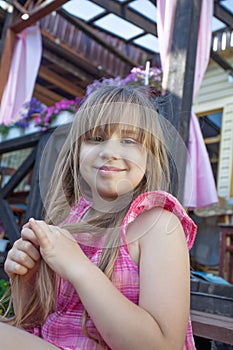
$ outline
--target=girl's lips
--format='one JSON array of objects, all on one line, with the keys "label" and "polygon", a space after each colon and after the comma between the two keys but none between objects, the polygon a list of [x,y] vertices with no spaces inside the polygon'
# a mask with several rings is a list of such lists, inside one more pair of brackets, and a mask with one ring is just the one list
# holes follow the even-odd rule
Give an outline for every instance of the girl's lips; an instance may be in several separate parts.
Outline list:
[{"label": "girl's lips", "polygon": [[103,166],[97,169],[99,170],[97,171],[105,173],[108,172],[120,172],[125,170],[123,169],[111,166]]}]

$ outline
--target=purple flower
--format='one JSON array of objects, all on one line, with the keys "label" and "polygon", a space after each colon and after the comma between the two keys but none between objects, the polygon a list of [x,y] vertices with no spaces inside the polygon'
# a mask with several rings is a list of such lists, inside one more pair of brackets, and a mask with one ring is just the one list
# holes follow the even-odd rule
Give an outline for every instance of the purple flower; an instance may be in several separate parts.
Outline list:
[{"label": "purple flower", "polygon": [[16,122],[15,125],[19,127],[24,128],[28,127],[30,118],[32,114],[39,113],[41,112],[44,107],[44,105],[34,97],[31,97],[33,98],[29,101],[26,101],[22,106],[15,117]]},{"label": "purple flower", "polygon": [[[88,85],[86,89],[86,96],[90,96],[88,95],[97,88],[108,85],[108,86],[112,86],[137,85],[145,85],[145,79],[146,73],[144,67],[140,66],[141,67],[133,67],[128,75],[123,79],[119,77],[113,78],[103,78],[100,80],[94,80],[92,84]],[[155,67],[151,67],[149,71],[149,86],[150,86],[156,91],[161,91],[162,76],[162,72],[161,68]]]},{"label": "purple flower", "polygon": [[72,113],[76,113],[77,109],[78,110],[81,103],[81,99],[79,97],[75,97],[77,98],[70,100],[64,99],[55,103],[55,105],[53,106],[48,107],[42,110],[39,116],[39,120],[36,121],[36,124],[42,128],[41,130],[46,130],[56,118],[59,113],[63,111],[69,111]]},{"label": "purple flower", "polygon": [[[145,69],[142,67],[135,67],[133,68],[132,68],[129,75],[123,80],[126,86],[127,85],[145,85],[145,81],[146,73]],[[160,68],[156,67],[151,67],[149,71],[149,86],[153,87],[155,90],[159,91],[161,90],[162,76],[162,71]]]},{"label": "purple flower", "polygon": [[89,96],[91,92],[95,90],[97,88],[104,86],[120,86],[125,85],[123,81],[120,77],[115,77],[117,78],[102,78],[102,80],[94,80],[92,84],[88,85],[86,89],[86,96]]}]

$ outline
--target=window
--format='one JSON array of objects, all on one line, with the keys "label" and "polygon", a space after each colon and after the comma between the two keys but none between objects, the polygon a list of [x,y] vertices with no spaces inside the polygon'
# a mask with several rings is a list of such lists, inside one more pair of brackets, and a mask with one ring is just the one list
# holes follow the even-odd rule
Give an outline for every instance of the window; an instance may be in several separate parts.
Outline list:
[{"label": "window", "polygon": [[209,156],[214,176],[216,184],[217,184],[218,167],[219,159],[220,146],[221,136],[222,112],[223,111],[217,111],[211,112],[211,111],[203,115],[198,116],[201,129],[206,146]]}]

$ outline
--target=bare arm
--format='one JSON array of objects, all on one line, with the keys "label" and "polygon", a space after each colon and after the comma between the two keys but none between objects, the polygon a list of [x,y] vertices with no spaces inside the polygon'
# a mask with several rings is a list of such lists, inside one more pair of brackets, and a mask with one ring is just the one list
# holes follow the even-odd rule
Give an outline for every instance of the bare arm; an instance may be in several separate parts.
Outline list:
[{"label": "bare arm", "polygon": [[[102,272],[86,257],[77,244],[70,239],[64,240],[65,236],[61,229],[54,229],[53,235],[50,235],[44,223],[30,223],[37,237],[41,247],[41,254],[47,262],[57,273],[71,282],[77,291],[88,313],[94,322],[98,330],[111,349],[115,350],[148,349],[165,350],[169,349],[178,350],[183,349],[189,311],[189,265],[187,249],[183,231],[177,219],[174,215],[159,209],[153,209],[141,215],[131,226],[130,230],[137,229],[143,234],[146,226],[147,231],[140,240],[141,255],[140,262],[140,295],[139,306],[134,304],[121,294]],[[166,223],[169,223],[170,234],[167,234]],[[62,257],[57,252],[62,249]]]}]

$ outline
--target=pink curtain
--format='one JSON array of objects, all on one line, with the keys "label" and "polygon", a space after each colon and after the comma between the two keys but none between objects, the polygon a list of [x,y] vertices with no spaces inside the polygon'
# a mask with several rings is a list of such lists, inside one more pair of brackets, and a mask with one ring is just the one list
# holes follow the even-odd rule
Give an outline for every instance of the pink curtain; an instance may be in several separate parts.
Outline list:
[{"label": "pink curtain", "polygon": [[[184,196],[183,205],[189,208],[198,208],[208,206],[218,202],[218,198],[214,179],[209,158],[197,118],[193,112],[191,114],[188,149],[188,157],[186,169]],[[199,29],[195,73],[194,81],[193,98],[197,95],[205,72],[209,61],[209,57],[211,41],[211,24],[213,12],[213,1],[203,1],[202,6]],[[174,12],[176,4],[176,0],[157,0],[158,16],[157,20],[161,62],[164,73],[163,84],[166,84],[166,80],[168,76],[168,66],[167,61],[169,58],[169,43],[171,39],[171,33],[173,30],[173,22]]]},{"label": "pink curtain", "polygon": [[33,93],[35,81],[37,76],[42,54],[42,44],[41,35],[39,27],[36,25],[27,28],[17,35],[17,39],[14,51],[9,74],[7,83],[3,95],[0,110],[0,124],[10,125],[18,120],[21,114],[17,114],[20,108],[26,101],[30,101]]}]

